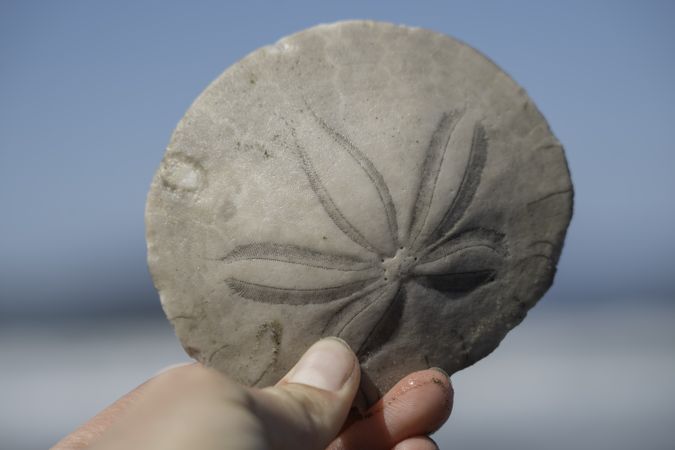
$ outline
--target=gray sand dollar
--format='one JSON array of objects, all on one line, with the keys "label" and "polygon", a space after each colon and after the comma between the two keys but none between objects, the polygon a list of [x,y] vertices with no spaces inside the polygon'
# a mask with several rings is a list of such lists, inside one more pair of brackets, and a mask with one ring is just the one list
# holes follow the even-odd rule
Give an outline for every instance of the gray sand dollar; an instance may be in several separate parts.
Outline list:
[{"label": "gray sand dollar", "polygon": [[551,285],[572,210],[572,187],[562,147],[524,90],[484,56],[452,38],[427,30],[374,22],[354,21],[313,27],[255,51],[229,68],[200,95],[177,126],[151,187],[146,213],[149,266],[164,308],[188,354],[250,386],[274,384],[312,343],[322,336],[336,335],[347,341],[359,356],[365,375],[382,392],[411,371],[437,366],[452,374],[490,353]]}]

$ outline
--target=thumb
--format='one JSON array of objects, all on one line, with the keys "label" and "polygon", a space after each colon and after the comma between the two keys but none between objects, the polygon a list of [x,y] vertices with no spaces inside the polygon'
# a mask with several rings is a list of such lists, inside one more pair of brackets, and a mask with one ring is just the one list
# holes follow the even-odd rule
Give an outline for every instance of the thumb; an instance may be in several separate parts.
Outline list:
[{"label": "thumb", "polygon": [[299,361],[276,386],[251,392],[254,411],[261,421],[270,449],[276,450],[297,449],[324,449],[338,434],[347,416],[360,382],[360,371],[357,358],[345,342],[337,338],[326,338],[317,342],[303,355]]}]

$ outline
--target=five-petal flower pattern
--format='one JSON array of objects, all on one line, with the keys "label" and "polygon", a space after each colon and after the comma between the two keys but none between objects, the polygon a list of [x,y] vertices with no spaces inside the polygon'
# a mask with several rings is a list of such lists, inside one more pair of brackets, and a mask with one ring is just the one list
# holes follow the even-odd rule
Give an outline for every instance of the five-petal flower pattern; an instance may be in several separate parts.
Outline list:
[{"label": "five-petal flower pattern", "polygon": [[264,284],[234,277],[225,279],[229,288],[245,299],[272,304],[304,305],[335,302],[336,310],[324,325],[323,334],[340,336],[352,345],[363,362],[396,332],[412,284],[440,292],[443,297],[451,300],[462,296],[494,280],[506,255],[503,234],[495,230],[479,227],[458,228],[458,224],[472,202],[478,188],[487,157],[488,143],[485,130],[480,122],[474,123],[470,146],[462,177],[454,194],[436,201],[444,202],[443,214],[430,214],[441,172],[452,135],[462,115],[458,110],[442,114],[429,141],[423,160],[409,226],[405,232],[400,232],[395,204],[382,175],[369,158],[347,137],[330,126],[308,106],[314,121],[360,168],[374,188],[385,215],[387,245],[376,245],[345,216],[318,174],[310,157],[291,130],[294,140],[291,146],[308,180],[315,197],[332,221],[346,237],[367,251],[369,257],[322,252],[306,247],[268,242],[256,242],[236,247],[222,259],[228,263],[259,260],[298,265],[324,270],[362,274],[349,282],[313,289],[290,288]]}]

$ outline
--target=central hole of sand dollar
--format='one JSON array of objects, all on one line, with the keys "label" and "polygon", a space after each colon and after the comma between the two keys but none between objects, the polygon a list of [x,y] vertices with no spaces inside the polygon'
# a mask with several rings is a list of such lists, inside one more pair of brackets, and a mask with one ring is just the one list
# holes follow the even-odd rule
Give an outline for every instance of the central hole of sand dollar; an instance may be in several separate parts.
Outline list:
[{"label": "central hole of sand dollar", "polygon": [[407,248],[399,248],[393,257],[383,259],[382,266],[384,273],[384,277],[385,281],[389,281],[402,280],[410,276],[411,272],[417,261],[417,257],[413,256]]}]

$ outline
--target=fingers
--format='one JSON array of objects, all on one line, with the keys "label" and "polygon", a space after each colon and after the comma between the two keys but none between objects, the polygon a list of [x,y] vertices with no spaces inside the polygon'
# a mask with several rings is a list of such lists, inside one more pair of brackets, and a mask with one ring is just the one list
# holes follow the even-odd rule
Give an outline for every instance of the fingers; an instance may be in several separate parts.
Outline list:
[{"label": "fingers", "polygon": [[327,338],[316,343],[306,352],[300,360],[278,384],[271,388],[250,391],[253,402],[253,410],[262,422],[268,444],[270,449],[324,449],[337,434],[345,420],[359,385],[360,372],[356,356],[343,341],[335,338]]},{"label": "fingers", "polygon": [[340,434],[336,440],[331,443],[330,449],[379,449],[388,450],[398,445],[409,445],[401,448],[417,448],[410,445],[425,445],[421,449],[434,448],[421,441],[404,442],[410,438],[428,434],[436,430],[448,419],[452,406],[453,391],[448,376],[437,370],[430,369],[413,373],[399,382],[377,403],[367,411],[365,418],[354,423]]},{"label": "fingers", "polygon": [[[162,450],[188,448],[217,449],[227,442],[233,448],[264,448],[272,450],[296,449],[324,449],[337,434],[344,422],[359,386],[360,372],[356,356],[343,341],[329,337],[313,345],[290,372],[274,387],[261,390],[243,388],[221,374],[197,364],[173,369],[156,377],[118,402],[60,443],[55,448],[82,448],[94,442],[97,449],[141,448]],[[430,450],[436,448],[435,443],[424,435],[437,429],[448,417],[452,404],[452,389],[446,375],[437,370],[425,370],[413,374],[401,381],[367,412],[366,417],[348,426],[331,445],[330,449]]]}]

